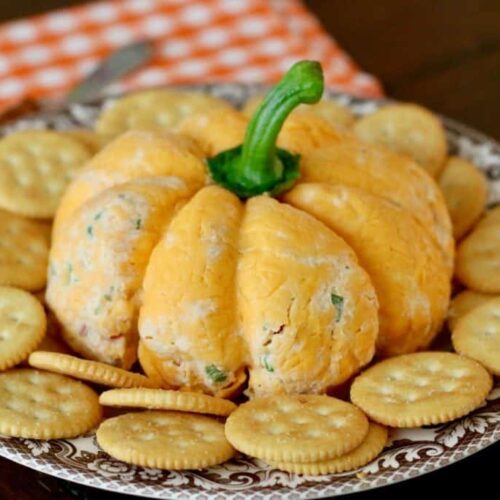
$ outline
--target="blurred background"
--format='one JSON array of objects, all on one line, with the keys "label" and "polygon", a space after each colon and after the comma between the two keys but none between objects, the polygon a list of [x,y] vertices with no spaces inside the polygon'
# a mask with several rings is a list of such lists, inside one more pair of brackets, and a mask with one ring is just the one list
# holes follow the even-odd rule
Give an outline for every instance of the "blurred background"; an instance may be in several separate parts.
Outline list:
[{"label": "blurred background", "polygon": [[[500,139],[500,17],[500,0],[377,0],[305,0],[305,4],[319,19],[325,28],[362,68],[380,79],[387,95],[400,99],[418,102]],[[80,0],[19,0],[3,2],[0,11],[0,20],[5,21],[63,7],[85,3]]]},{"label": "blurred background", "polygon": [[[328,0],[304,0],[306,5],[345,51],[367,72],[379,78],[387,95],[398,99],[418,102],[500,139],[500,6],[498,0]],[[40,13],[53,9],[86,3],[79,0],[18,0],[1,3],[0,22]]]}]

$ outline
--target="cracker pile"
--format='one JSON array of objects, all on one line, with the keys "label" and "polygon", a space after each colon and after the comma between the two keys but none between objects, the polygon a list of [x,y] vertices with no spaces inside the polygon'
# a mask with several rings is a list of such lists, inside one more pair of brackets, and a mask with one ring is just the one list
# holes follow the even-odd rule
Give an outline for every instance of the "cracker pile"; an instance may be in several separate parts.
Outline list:
[{"label": "cracker pile", "polygon": [[[500,206],[485,212],[488,184],[479,170],[465,159],[447,156],[446,136],[438,119],[430,112],[416,105],[391,105],[356,121],[350,111],[328,100],[296,113],[314,113],[368,143],[377,144],[412,158],[439,181],[452,219],[457,247],[455,275],[463,286],[451,302],[447,320],[455,352],[422,352],[392,357],[372,365],[351,382],[350,402],[325,395],[297,394],[255,398],[239,405],[229,400],[231,391],[219,397],[161,387],[159,379],[74,355],[59,335],[57,321],[44,307],[50,224],[62,195],[73,174],[110,139],[129,129],[164,130],[174,127],[195,112],[227,113],[231,108],[213,98],[199,94],[147,90],[119,100],[103,111],[94,130],[14,132],[0,142],[0,435],[37,439],[73,438],[95,430],[98,445],[112,457],[141,466],[175,470],[200,469],[223,463],[240,452],[268,463],[270,467],[297,474],[316,475],[337,473],[360,468],[379,455],[388,441],[391,429],[444,423],[466,415],[483,404],[493,384],[492,375],[500,376]],[[118,409],[120,415],[103,420],[103,406]],[[251,114],[262,97],[257,97],[248,103],[244,111]],[[147,353],[142,353],[140,362],[147,362]]]},{"label": "cracker pile", "polygon": [[0,141],[0,207],[28,217],[39,218],[50,218],[54,216],[60,199],[73,174],[91,157],[91,151],[83,144],[68,135],[49,131],[23,131],[9,135]]}]

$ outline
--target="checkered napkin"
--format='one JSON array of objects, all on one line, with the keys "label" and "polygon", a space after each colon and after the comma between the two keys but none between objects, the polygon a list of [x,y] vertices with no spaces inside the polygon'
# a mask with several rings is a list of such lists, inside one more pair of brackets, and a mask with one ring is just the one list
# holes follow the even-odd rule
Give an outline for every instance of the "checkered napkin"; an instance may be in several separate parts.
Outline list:
[{"label": "checkered napkin", "polygon": [[184,83],[232,81],[253,82],[274,82],[297,60],[306,58],[320,60],[324,67],[326,83],[335,89],[365,96],[377,96],[382,94],[381,87],[375,78],[361,71],[328,34],[324,32],[316,18],[297,0],[112,0],[92,3],[4,24],[0,28],[0,108],[26,97],[40,98],[61,95],[88,74],[102,58],[119,47],[134,40],[151,39],[155,45],[155,55],[148,65],[108,88],[111,93],[142,87]]}]

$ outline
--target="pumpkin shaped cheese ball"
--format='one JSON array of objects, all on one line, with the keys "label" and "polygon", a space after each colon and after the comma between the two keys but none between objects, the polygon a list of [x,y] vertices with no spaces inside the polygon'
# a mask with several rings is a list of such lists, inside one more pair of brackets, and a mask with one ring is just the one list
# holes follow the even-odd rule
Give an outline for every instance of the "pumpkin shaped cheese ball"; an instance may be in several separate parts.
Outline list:
[{"label": "pumpkin shaped cheese ball", "polygon": [[315,216],[342,237],[355,251],[363,267],[371,277],[380,302],[380,330],[377,343],[379,354],[392,355],[414,351],[427,345],[440,329],[447,310],[450,288],[446,264],[438,246],[427,231],[405,210],[381,198],[351,187],[325,184],[304,183],[297,186],[285,195],[285,200]]},{"label": "pumpkin shaped cheese ball", "polygon": [[[216,109],[207,113],[191,115],[182,121],[177,129],[183,136],[188,136],[199,144],[208,158],[223,151],[240,145],[243,141],[248,124],[248,118],[236,110],[228,111]],[[303,111],[296,114],[291,114],[284,122],[277,138],[277,146],[296,154],[306,155],[315,150],[336,143],[354,139],[354,135],[334,126],[322,117],[312,112]]]},{"label": "pumpkin shaped cheese ball", "polygon": [[252,197],[245,206],[232,193],[213,185],[203,189],[180,211],[151,255],[144,283],[143,305],[140,315],[139,329],[142,343],[162,361],[157,367],[165,380],[171,384],[217,394],[220,386],[233,385],[244,367],[250,365],[250,391],[257,394],[288,392],[323,392],[330,386],[339,384],[349,376],[353,367],[364,363],[373,356],[377,327],[377,302],[368,276],[360,267],[352,250],[339,238],[320,223],[304,213],[264,196]]},{"label": "pumpkin shaped cheese ball", "polygon": [[63,328],[63,337],[72,349],[88,358],[127,368],[136,360],[137,344],[137,319],[140,302],[140,288],[150,254],[179,203],[186,199],[191,193],[180,179],[166,177],[146,177],[108,189],[92,198],[73,213],[62,231],[54,235],[50,258],[48,284],[46,294],[46,302],[55,313]]},{"label": "pumpkin shaped cheese ball", "polygon": [[435,181],[412,160],[382,148],[349,140],[345,140],[313,151],[303,157],[301,164],[301,180],[305,182],[319,182],[329,184],[340,184],[361,189],[369,193],[383,198],[397,206],[407,210],[431,235],[441,250],[451,277],[453,269],[455,247],[451,221],[443,195]]},{"label": "pumpkin shaped cheese ball", "polygon": [[[300,104],[317,103],[324,89],[320,64],[304,60],[293,67],[265,99],[250,121],[234,109],[188,116],[173,135],[131,130],[110,143],[83,169],[66,192],[56,217],[46,300],[62,324],[62,335],[75,350],[86,357],[129,368],[138,356],[145,373],[166,387],[231,397],[248,381],[249,395],[322,393],[350,378],[372,359],[377,347],[384,356],[428,346],[446,313],[449,290],[449,261],[453,253],[451,227],[434,181],[409,160],[382,157],[380,169],[371,165],[365,169],[373,183],[362,184],[363,174],[354,171],[355,180],[350,184],[347,165],[340,179],[335,179],[327,160],[321,184],[300,184],[303,178],[310,183],[315,174],[311,157],[319,150],[358,144],[352,136],[333,127],[307,111],[289,115]],[[394,306],[383,295],[397,296],[397,287],[409,287]],[[364,251],[363,246],[377,235],[376,248]],[[387,181],[377,179],[394,172],[397,181]],[[372,209],[377,223],[368,230]],[[385,250],[390,238],[398,239],[391,249]],[[394,259],[384,271],[385,259]],[[400,188],[400,182],[417,184]]]},{"label": "pumpkin shaped cheese ball", "polygon": [[53,235],[57,234],[64,222],[74,211],[88,200],[103,190],[125,182],[144,177],[153,176],[171,177],[173,182],[181,182],[195,191],[205,184],[207,176],[200,149],[191,139],[171,133],[160,133],[138,130],[127,132],[112,142],[99,153],[86,165],[64,193],[54,220]]}]

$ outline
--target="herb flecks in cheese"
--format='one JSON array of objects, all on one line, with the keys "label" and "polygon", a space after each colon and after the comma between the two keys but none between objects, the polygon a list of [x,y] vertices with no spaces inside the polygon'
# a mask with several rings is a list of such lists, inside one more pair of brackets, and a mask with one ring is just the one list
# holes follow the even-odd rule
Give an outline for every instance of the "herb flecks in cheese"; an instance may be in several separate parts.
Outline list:
[{"label": "herb flecks in cheese", "polygon": [[214,365],[212,364],[205,367],[205,372],[209,379],[213,381],[214,383],[218,384],[222,383],[226,381],[228,377],[227,373],[221,370]]},{"label": "herb flecks in cheese", "polygon": [[336,310],[337,315],[336,318],[336,323],[340,322],[342,317],[344,302],[344,297],[338,295],[332,292],[331,297],[331,301],[334,306]]},{"label": "herb flecks in cheese", "polygon": [[271,363],[270,359],[270,355],[271,354],[267,353],[263,355],[261,359],[262,366],[269,372],[274,372],[274,368]]}]

